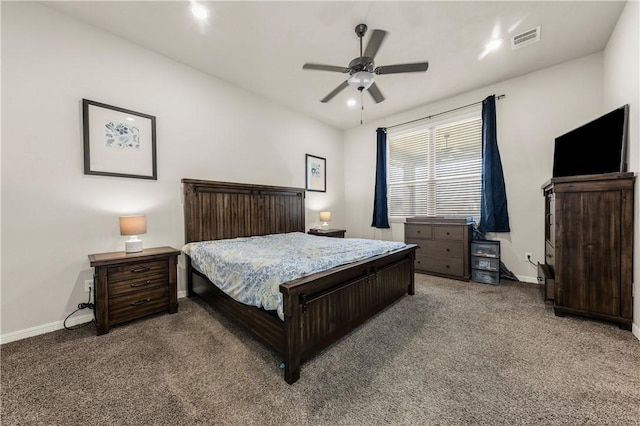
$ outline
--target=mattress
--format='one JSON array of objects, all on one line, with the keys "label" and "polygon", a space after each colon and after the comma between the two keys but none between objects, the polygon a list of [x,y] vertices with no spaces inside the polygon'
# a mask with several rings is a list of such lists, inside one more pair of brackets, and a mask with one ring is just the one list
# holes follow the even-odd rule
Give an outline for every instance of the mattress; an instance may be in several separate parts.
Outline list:
[{"label": "mattress", "polygon": [[191,258],[192,266],[228,295],[236,301],[270,311],[275,310],[280,318],[284,320],[282,301],[279,285],[289,281],[339,266],[355,262],[406,247],[406,243],[400,242],[352,238],[332,238],[309,235],[301,232],[187,243],[181,250]]}]

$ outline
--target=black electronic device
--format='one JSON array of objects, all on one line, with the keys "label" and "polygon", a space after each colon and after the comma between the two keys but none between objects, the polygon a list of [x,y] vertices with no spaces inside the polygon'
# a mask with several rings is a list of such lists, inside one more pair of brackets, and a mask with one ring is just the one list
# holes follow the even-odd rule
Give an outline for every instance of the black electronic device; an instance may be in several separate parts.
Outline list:
[{"label": "black electronic device", "polygon": [[629,105],[627,104],[612,111],[588,123],[555,138],[553,169],[553,177],[560,177],[620,172],[626,172],[627,167],[626,160],[628,116],[629,112]]}]

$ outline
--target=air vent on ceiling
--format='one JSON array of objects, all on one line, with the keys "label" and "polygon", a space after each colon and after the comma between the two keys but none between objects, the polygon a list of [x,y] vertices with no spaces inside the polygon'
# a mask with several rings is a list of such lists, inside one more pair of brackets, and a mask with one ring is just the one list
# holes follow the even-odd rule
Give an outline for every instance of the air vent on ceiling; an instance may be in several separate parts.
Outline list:
[{"label": "air vent on ceiling", "polygon": [[513,50],[529,45],[536,42],[540,40],[540,26],[537,27],[516,35],[511,38],[511,46]]}]

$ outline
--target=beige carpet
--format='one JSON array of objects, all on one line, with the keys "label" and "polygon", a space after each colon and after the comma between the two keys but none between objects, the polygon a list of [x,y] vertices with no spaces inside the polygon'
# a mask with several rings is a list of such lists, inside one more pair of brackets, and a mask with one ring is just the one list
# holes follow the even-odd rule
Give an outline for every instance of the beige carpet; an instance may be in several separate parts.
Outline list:
[{"label": "beige carpet", "polygon": [[1,346],[1,425],[480,425],[640,425],[640,343],[630,332],[613,325],[574,317],[556,318],[533,284],[505,281],[496,286],[417,275],[416,296],[407,296],[301,367],[301,379],[291,386],[284,382],[279,358],[239,328],[195,300],[181,299],[177,315],[161,315],[113,328],[109,334],[97,337],[94,325],[74,331],[62,330]]}]

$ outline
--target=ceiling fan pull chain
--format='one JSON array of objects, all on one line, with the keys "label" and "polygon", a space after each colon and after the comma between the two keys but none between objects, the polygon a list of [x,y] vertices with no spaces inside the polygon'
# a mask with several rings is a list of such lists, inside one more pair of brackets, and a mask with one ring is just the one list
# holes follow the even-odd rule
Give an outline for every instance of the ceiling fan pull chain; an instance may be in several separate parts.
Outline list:
[{"label": "ceiling fan pull chain", "polygon": [[360,123],[362,126],[363,122],[363,113],[364,109],[363,100],[363,90],[360,90],[361,98],[361,114]]}]

